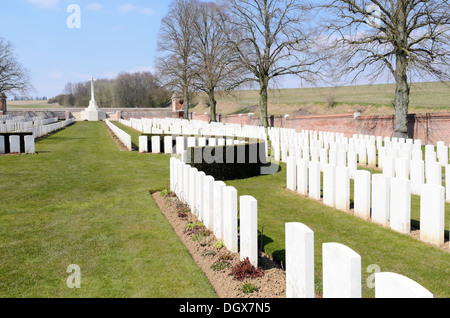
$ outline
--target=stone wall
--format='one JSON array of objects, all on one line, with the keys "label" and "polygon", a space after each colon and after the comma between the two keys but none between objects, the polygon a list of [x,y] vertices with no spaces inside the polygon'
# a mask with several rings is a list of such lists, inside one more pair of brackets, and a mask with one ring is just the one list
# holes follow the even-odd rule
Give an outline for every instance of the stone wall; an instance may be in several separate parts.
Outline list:
[{"label": "stone wall", "polygon": [[[178,118],[181,113],[173,113],[171,108],[104,108],[106,109],[101,109],[107,113],[107,119],[114,120],[121,118],[128,120],[131,118]],[[72,119],[81,120],[81,113],[85,108],[57,108],[55,109],[13,109],[8,111],[9,115],[16,116],[35,117],[40,116],[44,116],[47,118],[57,118],[61,120],[74,118]]]}]

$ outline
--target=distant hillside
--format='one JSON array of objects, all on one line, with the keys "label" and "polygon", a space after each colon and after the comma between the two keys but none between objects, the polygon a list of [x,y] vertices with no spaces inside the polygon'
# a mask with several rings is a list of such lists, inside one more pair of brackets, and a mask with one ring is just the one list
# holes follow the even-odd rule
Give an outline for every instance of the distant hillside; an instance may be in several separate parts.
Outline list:
[{"label": "distant hillside", "polygon": [[[395,89],[395,84],[378,84],[376,85],[350,86],[331,88],[307,88],[271,90],[269,94],[269,114],[274,115],[288,114],[293,115],[311,115],[318,114],[351,113],[358,111],[365,115],[394,114],[393,104]],[[445,84],[440,82],[430,82],[428,83],[415,83],[411,85],[410,113],[421,113],[450,112],[450,83]],[[259,115],[258,102],[258,90],[253,90],[231,92],[230,94],[222,94],[217,97],[218,103],[218,113],[227,114],[252,112]],[[210,112],[204,101],[208,100],[204,94],[198,94],[197,99],[198,105],[191,110],[198,113]]]}]

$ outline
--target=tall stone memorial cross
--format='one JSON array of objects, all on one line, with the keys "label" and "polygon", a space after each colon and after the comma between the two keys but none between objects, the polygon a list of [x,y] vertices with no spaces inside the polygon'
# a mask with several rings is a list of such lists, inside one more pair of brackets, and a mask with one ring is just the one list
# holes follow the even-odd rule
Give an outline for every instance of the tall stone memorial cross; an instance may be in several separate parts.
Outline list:
[{"label": "tall stone memorial cross", "polygon": [[94,83],[94,79],[95,78],[91,77],[91,100],[90,100],[88,108],[87,108],[82,112],[81,113],[81,118],[82,120],[91,121],[100,121],[106,119],[106,113],[98,108],[95,98]]},{"label": "tall stone memorial cross", "polygon": [[91,82],[91,99],[89,104],[89,108],[92,109],[98,109],[98,108],[97,104],[95,100],[94,85],[94,79],[92,75],[90,82]]}]

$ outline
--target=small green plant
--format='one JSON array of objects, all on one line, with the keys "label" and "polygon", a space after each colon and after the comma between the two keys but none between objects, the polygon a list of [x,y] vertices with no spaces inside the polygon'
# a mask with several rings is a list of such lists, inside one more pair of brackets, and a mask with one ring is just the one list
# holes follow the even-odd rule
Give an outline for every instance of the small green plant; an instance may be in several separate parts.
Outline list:
[{"label": "small green plant", "polygon": [[221,271],[226,269],[230,267],[230,263],[226,261],[216,261],[211,267],[212,270],[215,271]]},{"label": "small green plant", "polygon": [[203,223],[199,222],[194,222],[196,223],[187,223],[185,226],[186,229],[189,230],[195,229],[199,228],[204,227]]},{"label": "small green plant", "polygon": [[210,235],[210,232],[205,228],[201,228],[197,233],[192,236],[192,240],[195,242],[202,238],[206,237]]},{"label": "small green plant", "polygon": [[164,197],[168,195],[170,191],[167,189],[165,189],[161,191],[160,194],[161,197]]},{"label": "small green plant", "polygon": [[219,240],[221,241],[217,241],[214,245],[214,247],[218,248],[219,250],[223,248],[224,246],[224,245],[223,241]]},{"label": "small green plant", "polygon": [[259,290],[259,287],[250,283],[244,283],[241,287],[240,289],[246,294],[250,294]]}]

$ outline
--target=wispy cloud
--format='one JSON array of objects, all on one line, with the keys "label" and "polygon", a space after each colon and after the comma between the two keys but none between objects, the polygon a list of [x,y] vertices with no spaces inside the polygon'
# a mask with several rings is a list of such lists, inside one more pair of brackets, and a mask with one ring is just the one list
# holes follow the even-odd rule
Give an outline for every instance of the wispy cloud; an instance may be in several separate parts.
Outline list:
[{"label": "wispy cloud", "polygon": [[98,3],[94,2],[95,3],[91,3],[87,5],[87,9],[90,10],[94,11],[101,10],[103,7],[104,6]]},{"label": "wispy cloud", "polygon": [[118,11],[125,13],[132,12],[136,12],[147,15],[152,15],[156,12],[151,8],[146,8],[133,5],[129,3],[125,3],[127,4],[120,5],[117,9],[118,9]]},{"label": "wispy cloud", "polygon": [[57,8],[59,1],[60,0],[28,0],[28,2],[41,8],[50,8],[52,9]]}]

